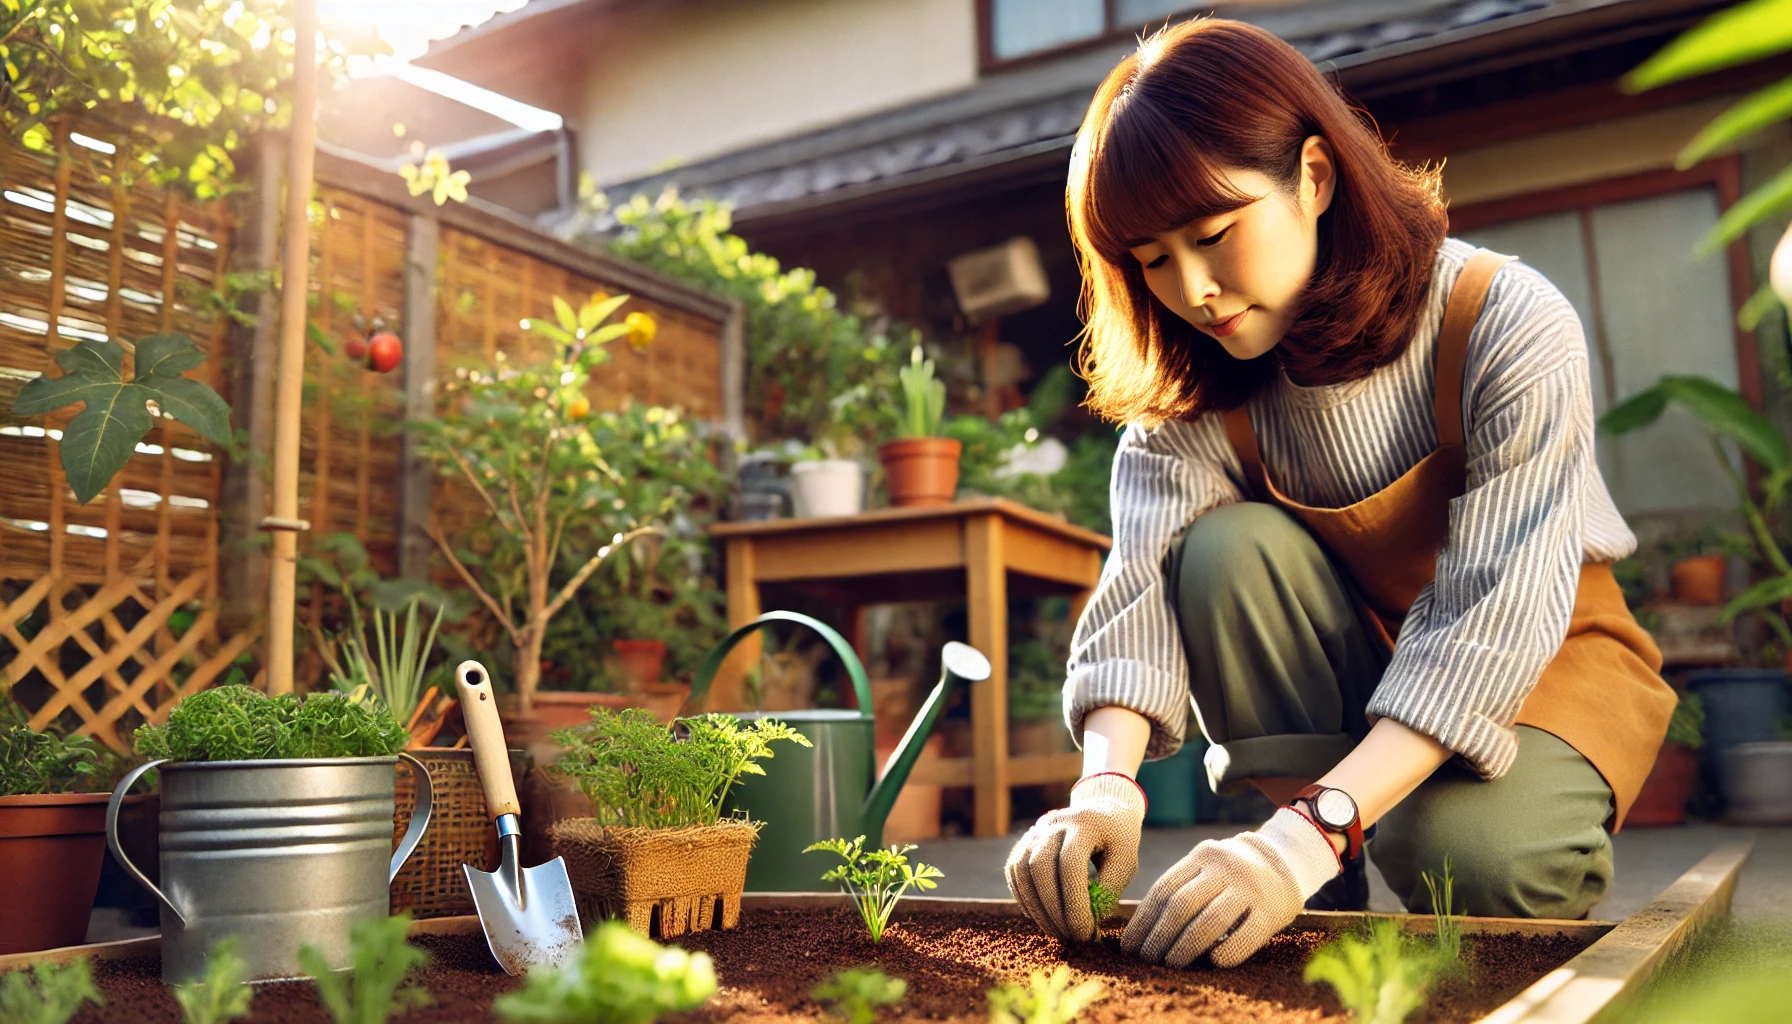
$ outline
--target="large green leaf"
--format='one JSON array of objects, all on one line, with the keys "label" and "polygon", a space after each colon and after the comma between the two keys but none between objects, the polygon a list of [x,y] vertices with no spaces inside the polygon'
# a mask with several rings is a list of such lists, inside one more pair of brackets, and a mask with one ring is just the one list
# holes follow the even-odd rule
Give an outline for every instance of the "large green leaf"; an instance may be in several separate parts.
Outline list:
[{"label": "large green leaf", "polygon": [[26,383],[15,400],[13,413],[23,416],[43,415],[79,401],[84,410],[70,420],[60,444],[65,475],[79,502],[84,503],[105,489],[155,423],[146,406],[153,401],[164,415],[189,425],[214,444],[226,445],[230,442],[229,407],[209,386],[179,375],[202,364],[205,354],[184,334],[160,334],[147,337],[137,346],[135,377],[127,382],[122,373],[122,346],[85,340],[56,354],[56,361],[64,372],[57,378],[38,377]]},{"label": "large green leaf", "polygon": [[1770,420],[1757,411],[1736,391],[1707,378],[1694,376],[1664,376],[1659,385],[1669,398],[1687,409],[1713,432],[1733,440],[1770,471],[1778,471],[1792,461],[1792,453],[1785,438]]},{"label": "large green leaf", "polygon": [[1628,92],[1639,92],[1675,81],[1762,58],[1792,48],[1792,0],[1752,0],[1715,14],[1679,36],[1621,80],[1622,87]]},{"label": "large green leaf", "polygon": [[1610,435],[1620,435],[1646,426],[1655,422],[1666,408],[1667,395],[1658,385],[1630,396],[1607,411],[1598,421],[1598,432]]},{"label": "large green leaf", "polygon": [[1720,614],[1719,625],[1727,625],[1743,612],[1760,608],[1774,606],[1787,599],[1792,599],[1792,576],[1778,576],[1760,581],[1727,604]]},{"label": "large green leaf", "polygon": [[1792,117],[1792,77],[1788,77],[1739,101],[1704,127],[1677,155],[1675,163],[1678,169],[1687,169],[1722,147],[1744,138],[1760,130]]},{"label": "large green leaf", "polygon": [[1695,246],[1694,256],[1702,258],[1710,255],[1723,246],[1737,239],[1753,225],[1792,204],[1792,164],[1756,188],[1726,210],[1717,223]]}]

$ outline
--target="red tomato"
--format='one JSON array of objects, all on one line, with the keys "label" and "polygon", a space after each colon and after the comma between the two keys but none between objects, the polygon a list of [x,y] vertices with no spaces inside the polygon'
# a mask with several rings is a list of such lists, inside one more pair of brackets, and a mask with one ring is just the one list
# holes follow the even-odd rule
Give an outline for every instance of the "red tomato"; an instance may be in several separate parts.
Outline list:
[{"label": "red tomato", "polygon": [[402,343],[396,335],[389,332],[382,332],[374,336],[367,345],[367,362],[368,368],[380,373],[386,373],[397,367],[402,359]]},{"label": "red tomato", "polygon": [[368,345],[366,340],[358,335],[353,335],[344,343],[344,353],[350,361],[359,362],[364,360],[366,356]]}]

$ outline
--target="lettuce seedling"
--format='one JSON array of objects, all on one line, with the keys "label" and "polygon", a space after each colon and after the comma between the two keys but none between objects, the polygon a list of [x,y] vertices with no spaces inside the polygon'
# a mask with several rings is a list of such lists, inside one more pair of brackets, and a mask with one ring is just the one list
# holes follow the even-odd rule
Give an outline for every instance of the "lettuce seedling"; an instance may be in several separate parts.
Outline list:
[{"label": "lettuce seedling", "polygon": [[85,1003],[104,1004],[93,979],[91,964],[85,957],[66,964],[37,963],[29,969],[19,968],[0,977],[0,1022],[7,1024],[66,1024]]},{"label": "lettuce seedling", "polygon": [[1097,981],[1085,981],[1072,988],[1070,970],[1067,965],[1060,964],[1048,975],[1036,971],[1031,973],[1028,985],[1024,988],[1016,984],[1008,984],[987,992],[990,1010],[988,1024],[1071,1024],[1088,1006],[1105,996],[1103,986]]},{"label": "lettuce seedling", "polygon": [[804,852],[824,851],[837,854],[845,862],[822,875],[822,881],[838,882],[849,896],[866,924],[873,944],[880,941],[897,903],[910,887],[923,891],[934,888],[943,874],[938,868],[920,863],[909,865],[906,853],[916,848],[913,844],[866,851],[864,845],[865,837],[861,835],[850,841],[838,838],[812,844]]},{"label": "lettuce seedling", "polygon": [[1099,938],[1099,925],[1112,914],[1118,906],[1120,898],[1118,893],[1110,891],[1097,880],[1091,879],[1089,885],[1089,899],[1097,929],[1095,938]]},{"label": "lettuce seedling", "polygon": [[716,990],[717,982],[709,955],[660,945],[634,932],[624,923],[612,920],[604,922],[586,938],[581,956],[555,970],[530,972],[523,990],[502,996],[494,1002],[494,1010],[503,1021],[533,1024],[649,1024],[664,1015],[698,1007]]},{"label": "lettuce seedling", "polygon": [[310,945],[301,946],[298,954],[301,966],[316,984],[319,996],[335,1024],[383,1024],[394,1015],[432,1002],[427,992],[417,987],[400,988],[411,969],[428,963],[429,953],[406,943],[412,920],[408,912],[392,917],[358,922],[350,929],[350,966],[347,972],[332,971],[320,950]]},{"label": "lettuce seedling", "polygon": [[233,936],[219,941],[207,952],[204,978],[174,987],[174,997],[182,1008],[184,1024],[221,1024],[248,1015],[254,991],[245,983],[248,973],[247,965],[238,952],[240,942]]},{"label": "lettuce seedling", "polygon": [[1306,983],[1325,982],[1333,987],[1340,1001],[1358,1024],[1400,1024],[1425,1001],[1426,992],[1438,969],[1438,959],[1433,951],[1412,948],[1393,921],[1383,918],[1372,922],[1368,939],[1347,933],[1317,951],[1303,972]]},{"label": "lettuce seedling", "polygon": [[899,1003],[907,992],[907,981],[890,977],[872,966],[838,972],[809,993],[818,1002],[828,1003],[830,1014],[850,1024],[874,1024],[879,1008]]}]

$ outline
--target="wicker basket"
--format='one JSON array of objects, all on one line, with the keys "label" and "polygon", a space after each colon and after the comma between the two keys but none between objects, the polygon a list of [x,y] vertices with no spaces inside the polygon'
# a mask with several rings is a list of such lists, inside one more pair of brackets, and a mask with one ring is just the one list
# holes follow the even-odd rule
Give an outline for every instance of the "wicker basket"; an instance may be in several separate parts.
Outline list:
[{"label": "wicker basket", "polygon": [[[421,748],[408,751],[427,766],[435,793],[430,825],[422,840],[390,886],[390,910],[392,914],[408,911],[417,919],[472,914],[476,912],[460,866],[470,864],[481,870],[495,870],[498,858],[497,837],[470,750]],[[414,775],[401,769],[397,776],[394,815],[394,848],[406,830],[416,799]],[[518,769],[519,752],[511,751],[513,772]]]},{"label": "wicker basket", "polygon": [[640,934],[653,936],[656,916],[658,938],[669,939],[691,932],[711,929],[719,902],[723,930],[737,926],[747,865],[761,822],[726,821],[715,825],[660,829],[600,826],[594,817],[561,820],[549,829],[554,852],[566,860],[581,918],[587,922],[619,916]]}]

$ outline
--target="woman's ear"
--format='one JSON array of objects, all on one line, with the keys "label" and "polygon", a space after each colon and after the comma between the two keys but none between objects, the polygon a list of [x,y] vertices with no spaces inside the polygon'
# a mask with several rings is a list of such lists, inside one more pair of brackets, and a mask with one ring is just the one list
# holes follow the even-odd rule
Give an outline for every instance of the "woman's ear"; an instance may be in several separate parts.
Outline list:
[{"label": "woman's ear", "polygon": [[1337,169],[1332,148],[1324,136],[1312,135],[1304,140],[1301,153],[1302,180],[1300,189],[1304,206],[1310,204],[1312,215],[1315,219],[1328,209],[1335,190]]}]

